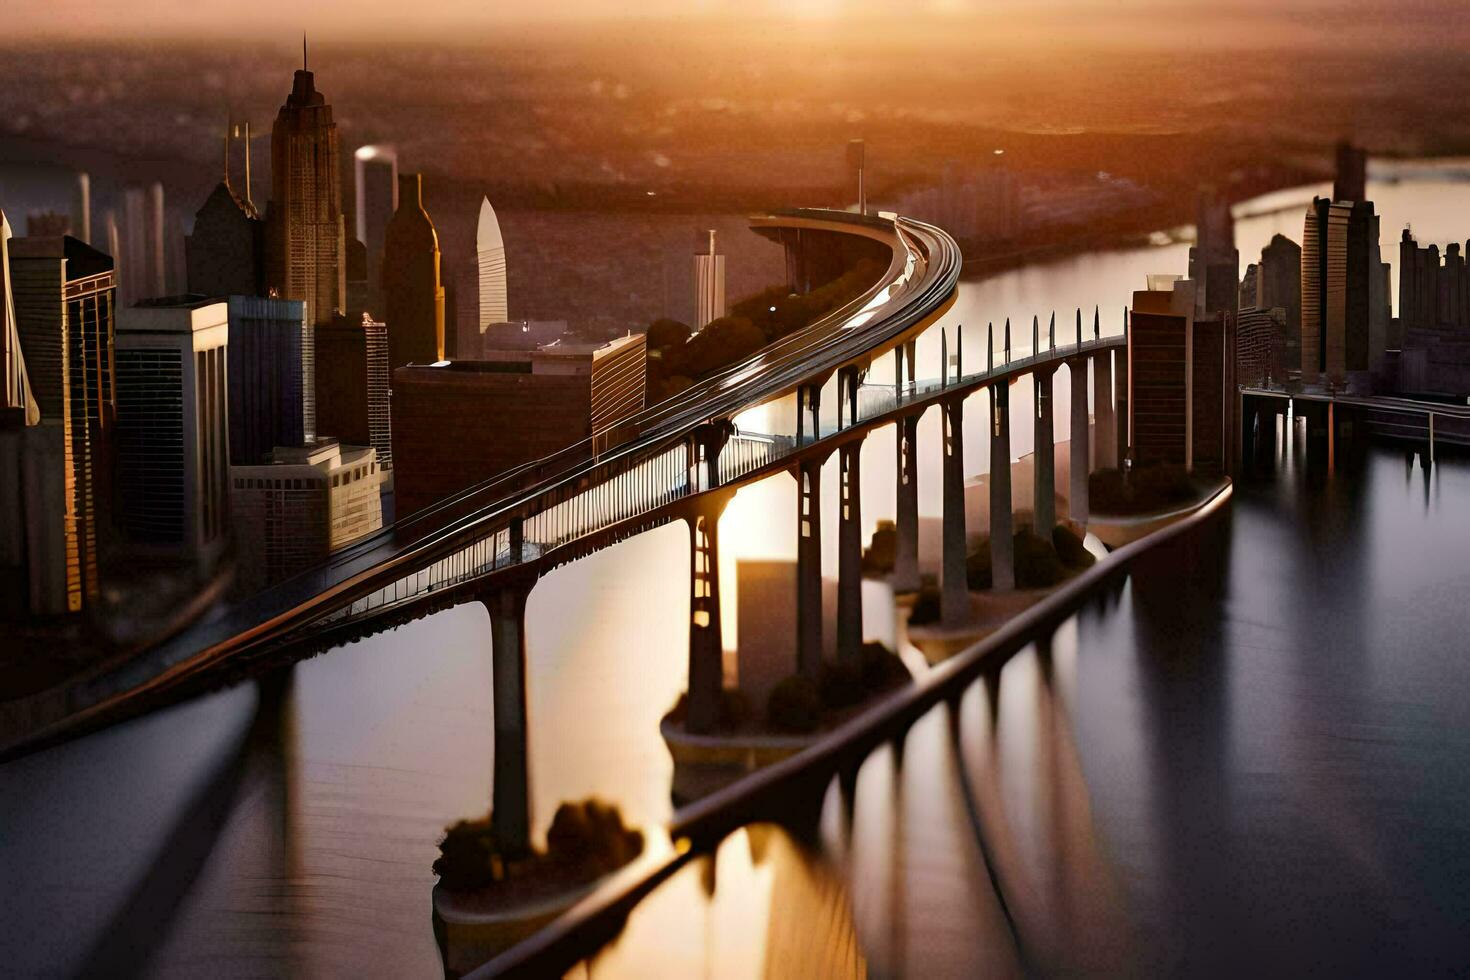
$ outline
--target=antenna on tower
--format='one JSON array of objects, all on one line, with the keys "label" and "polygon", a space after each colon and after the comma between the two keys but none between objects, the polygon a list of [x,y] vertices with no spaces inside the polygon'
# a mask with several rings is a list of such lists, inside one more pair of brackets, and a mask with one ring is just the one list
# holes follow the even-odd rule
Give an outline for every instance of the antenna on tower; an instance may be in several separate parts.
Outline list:
[{"label": "antenna on tower", "polygon": [[248,120],[244,123],[244,147],[245,151],[244,162],[245,196],[246,203],[253,209],[253,202],[251,188],[251,151],[250,124]]},{"label": "antenna on tower", "polygon": [[305,31],[303,30],[302,46],[303,50],[303,71],[307,71],[307,36]]},{"label": "antenna on tower", "polygon": [[227,189],[230,187],[230,175],[229,171],[231,134],[231,125],[227,118],[223,142],[223,181]]}]

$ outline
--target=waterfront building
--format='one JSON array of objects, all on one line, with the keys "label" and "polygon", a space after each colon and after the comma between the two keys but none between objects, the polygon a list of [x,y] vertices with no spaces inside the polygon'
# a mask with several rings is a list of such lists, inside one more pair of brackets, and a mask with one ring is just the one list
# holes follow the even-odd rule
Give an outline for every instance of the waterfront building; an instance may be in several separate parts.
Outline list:
[{"label": "waterfront building", "polygon": [[249,197],[249,145],[246,141],[245,195],[238,194],[232,183],[230,171],[231,137],[225,136],[222,178],[196,214],[193,233],[185,238],[186,274],[187,290],[191,293],[210,297],[263,295],[266,291],[264,276],[264,223]]},{"label": "waterfront building", "polygon": [[295,72],[292,91],[279,110],[272,129],[271,195],[266,212],[265,278],[267,286],[278,290],[281,297],[305,301],[308,321],[314,325],[329,323],[346,301],[345,230],[341,198],[341,176],[338,135],[331,107],[314,85],[314,74],[304,68]]},{"label": "waterfront building", "polygon": [[394,370],[392,407],[398,514],[411,514],[472,485],[594,435],[610,436],[619,422],[643,408],[646,359],[644,339],[641,333],[604,344],[558,342],[534,349],[487,352],[493,359],[404,366]]},{"label": "waterfront building", "polygon": [[707,251],[694,255],[694,273],[696,305],[695,331],[701,329],[712,321],[723,317],[727,314],[726,291],[726,271],[725,256],[716,252],[716,230],[709,229]]},{"label": "waterfront building", "polygon": [[303,301],[249,296],[233,296],[228,299],[228,359],[229,457],[232,465],[259,464],[275,447],[295,447],[314,442],[316,434],[314,327],[306,322]]},{"label": "waterfront building", "polygon": [[1280,385],[1286,380],[1286,367],[1289,362],[1287,344],[1288,330],[1286,310],[1280,307],[1266,308],[1246,307],[1226,316],[1236,343],[1236,377],[1239,384],[1245,386],[1259,386]]},{"label": "waterfront building", "polygon": [[393,464],[393,455],[389,397],[390,375],[387,326],[365,313],[359,316],[340,316],[330,324],[314,327],[316,352],[316,431],[330,433],[346,445],[369,446],[374,449],[376,462],[381,471],[391,471]]},{"label": "waterfront building", "polygon": [[332,552],[382,528],[381,486],[384,477],[372,448],[343,446],[331,438],[293,447],[277,447],[256,465],[237,465],[230,468],[232,514],[240,569],[237,579],[242,589],[251,592],[325,560]]},{"label": "waterfront building", "polygon": [[444,291],[440,273],[440,255],[437,232],[422,203],[422,174],[402,174],[399,179],[399,207],[387,228],[384,251],[382,283],[388,331],[390,364],[394,368],[413,362],[428,363],[444,359],[445,343]]},{"label": "waterfront building", "polygon": [[36,477],[49,490],[32,501],[46,512],[28,514],[26,519],[45,529],[38,540],[49,541],[31,572],[32,611],[49,614],[82,612],[100,597],[99,550],[108,521],[115,398],[113,327],[116,283],[112,258],[72,237],[12,239],[9,248],[9,269],[15,326],[26,378],[37,409],[36,424],[49,428],[24,435],[37,454],[31,462],[46,469]]},{"label": "waterfront building", "polygon": [[1227,420],[1232,417],[1235,368],[1233,333],[1236,315],[1196,317],[1198,283],[1172,276],[1150,276],[1147,290],[1135,292],[1129,315],[1128,352],[1128,425],[1130,452],[1135,465],[1169,464],[1204,473],[1217,473],[1227,468],[1233,449],[1233,432]]},{"label": "waterfront building", "polygon": [[479,295],[479,311],[478,322],[482,335],[488,325],[508,321],[508,309],[507,272],[504,243],[496,215],[487,197],[482,199],[476,236]]},{"label": "waterfront building", "polygon": [[1388,357],[1383,371],[1392,387],[1407,393],[1429,393],[1459,396],[1470,395],[1470,266],[1459,243],[1449,243],[1442,254],[1434,243],[1420,249],[1410,230],[1404,229],[1399,246],[1398,317],[1388,324],[1386,345],[1390,351],[1398,351],[1396,371]]},{"label": "waterfront building", "polygon": [[228,531],[228,304],[198,297],[166,297],[121,310],[116,333],[117,418],[116,435],[118,516],[129,557],[185,565],[202,574],[209,574],[223,550]]},{"label": "waterfront building", "polygon": [[[384,314],[381,289],[383,253],[387,227],[399,205],[397,156],[395,148],[388,145],[363,145],[354,152],[356,235],[365,248],[365,275],[367,297],[363,308],[380,317]],[[348,312],[358,311],[356,304],[349,304]]]}]

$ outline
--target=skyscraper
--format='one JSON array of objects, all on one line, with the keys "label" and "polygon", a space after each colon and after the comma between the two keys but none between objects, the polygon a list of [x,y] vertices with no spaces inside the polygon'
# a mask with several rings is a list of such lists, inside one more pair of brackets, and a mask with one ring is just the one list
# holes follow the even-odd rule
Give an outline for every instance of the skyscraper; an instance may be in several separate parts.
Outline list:
[{"label": "skyscraper", "polygon": [[1366,200],[1366,151],[1353,145],[1350,141],[1344,140],[1338,143],[1335,150],[1336,171],[1334,180],[1333,199],[1337,201],[1358,202]]},{"label": "skyscraper", "polygon": [[1302,381],[1315,384],[1324,376],[1335,385],[1345,382],[1347,367],[1346,321],[1348,264],[1348,229],[1352,213],[1352,204],[1316,198],[1306,211],[1301,266],[1302,322],[1301,355]]},{"label": "skyscraper", "polygon": [[386,231],[383,267],[383,284],[389,345],[390,366],[395,368],[410,363],[432,363],[444,359],[444,291],[440,276],[440,256],[437,232],[422,204],[422,174],[414,173],[399,176],[399,207]]},{"label": "skyscraper", "polygon": [[196,214],[193,233],[185,239],[187,289],[192,293],[212,297],[261,295],[266,292],[263,273],[264,224],[253,205],[236,191],[232,182],[230,168],[231,136],[227,134],[224,139],[222,178]]},{"label": "skyscraper", "polygon": [[165,227],[166,217],[163,186],[155,180],[147,189],[146,236],[145,252],[147,267],[145,286],[147,297],[162,297],[168,292],[165,252]]},{"label": "skyscraper", "polygon": [[391,470],[393,460],[389,398],[390,376],[387,327],[364,314],[360,317],[339,317],[330,325],[315,327],[316,357],[316,430],[336,436],[343,444],[372,446],[376,453],[376,463],[381,470]]},{"label": "skyscraper", "polygon": [[368,310],[379,317],[383,316],[381,284],[382,278],[382,257],[387,227],[398,207],[398,176],[396,150],[390,145],[366,145],[358,148],[354,154],[357,237],[366,248],[366,279],[368,286]]},{"label": "skyscraper", "polygon": [[280,109],[272,129],[272,191],[266,214],[266,282],[284,297],[305,301],[309,323],[329,323],[345,302],[345,231],[342,209],[338,135],[330,106],[314,86],[314,74],[304,68],[295,72],[292,91]]},{"label": "skyscraper", "polygon": [[90,245],[92,241],[92,222],[90,176],[87,172],[79,172],[76,176],[73,205],[72,224],[76,237]]},{"label": "skyscraper", "polygon": [[496,215],[487,197],[482,199],[476,236],[479,290],[479,331],[482,335],[487,325],[508,321],[507,275],[504,243]]},{"label": "skyscraper", "polygon": [[726,315],[727,311],[725,287],[725,256],[716,252],[716,230],[710,229],[708,233],[708,251],[694,255],[694,270],[696,305],[696,315],[695,330],[701,329],[709,323]]},{"label": "skyscraper", "polygon": [[228,299],[228,386],[230,461],[233,466],[260,464],[276,447],[299,447],[316,439],[314,326],[306,323],[302,301],[235,295]]},{"label": "skyscraper", "polygon": [[1190,249],[1188,260],[1188,277],[1197,283],[1195,317],[1202,317],[1234,311],[1239,303],[1239,255],[1234,242],[1234,224],[1229,202],[1212,187],[1201,189],[1197,202],[1196,245]]},{"label": "skyscraper", "polygon": [[1262,250],[1257,275],[1257,287],[1255,301],[1247,305],[1266,310],[1279,307],[1286,311],[1285,363],[1294,369],[1302,364],[1300,352],[1302,316],[1301,247],[1285,236],[1276,234]]},{"label": "skyscraper", "polygon": [[26,373],[39,413],[39,424],[57,426],[63,494],[52,503],[60,513],[60,548],[55,552],[56,565],[33,576],[33,592],[40,582],[47,597],[38,604],[50,612],[80,612],[99,599],[98,553],[99,529],[105,522],[109,497],[110,445],[114,417],[113,328],[115,282],[112,259],[73,237],[14,239],[10,244],[10,270],[16,326]]},{"label": "skyscraper", "polygon": [[207,574],[223,550],[228,528],[228,469],[227,372],[228,306],[223,302],[193,298],[164,298],[120,311],[116,336],[117,416],[117,493],[120,529],[134,555],[176,561]]}]

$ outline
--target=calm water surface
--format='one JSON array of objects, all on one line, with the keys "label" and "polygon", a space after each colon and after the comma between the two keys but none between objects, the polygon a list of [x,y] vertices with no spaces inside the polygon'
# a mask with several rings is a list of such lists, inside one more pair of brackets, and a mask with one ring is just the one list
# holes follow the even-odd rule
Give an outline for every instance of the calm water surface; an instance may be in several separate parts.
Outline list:
[{"label": "calm water surface", "polygon": [[[1301,464],[1239,495],[1226,530],[1182,559],[1138,574],[1113,605],[1064,629],[1048,658],[1025,653],[962,703],[958,744],[943,718],[925,719],[900,760],[879,752],[865,769],[852,828],[829,813],[826,856],[816,861],[767,827],[736,835],[722,848],[715,888],[697,868],[652,898],[593,972],[753,975],[779,964],[920,974],[1103,964],[1207,969],[1277,942],[1285,965],[1384,963],[1397,945],[1420,966],[1468,961],[1451,925],[1467,920],[1465,650],[1470,474],[1453,462],[1425,474],[1380,451],[1361,470],[1308,489]],[[489,807],[493,737],[487,615],[467,605],[299,664],[284,690],[243,685],[0,767],[0,963],[17,976],[67,976],[104,963],[158,976],[360,975],[432,976],[440,969],[427,914],[437,838],[446,824]],[[557,571],[538,584],[527,611],[533,819],[542,834],[558,802],[595,794],[619,803],[631,821],[655,827],[668,819],[671,766],[656,724],[685,685],[687,532],[672,525]],[[1017,349],[1029,347],[1030,315],[1100,303],[1108,333],[1147,272],[1184,271],[1183,245],[1086,256],[965,286],[945,328],[964,327],[966,371],[981,364],[985,321],[1014,317]],[[738,560],[795,557],[795,484],[783,475],[740,492],[723,519],[726,645],[735,650]],[[1470,186],[1439,180],[1375,188],[1387,240],[1409,219],[1424,228],[1453,210],[1470,228]],[[863,453],[863,518],[869,524],[894,514],[892,436],[880,429]],[[940,516],[937,416],[921,424],[921,514]],[[1292,232],[1305,192],[1281,212],[1241,221],[1237,238],[1247,257],[1282,223]],[[988,469],[984,399],[966,405],[966,476]],[[894,620],[881,589],[867,593],[867,632],[892,641]],[[921,376],[938,374],[939,338],[934,330],[920,342]],[[790,408],[777,405],[742,421],[752,429],[778,430]],[[1026,412],[1018,410],[1013,453],[1030,451]],[[1065,368],[1057,380],[1059,439],[1066,436]],[[813,944],[791,923],[821,922]],[[835,534],[828,534],[827,574],[835,574]],[[984,874],[989,854],[1005,904]],[[1071,313],[1062,312],[1059,340],[1071,339]]]}]

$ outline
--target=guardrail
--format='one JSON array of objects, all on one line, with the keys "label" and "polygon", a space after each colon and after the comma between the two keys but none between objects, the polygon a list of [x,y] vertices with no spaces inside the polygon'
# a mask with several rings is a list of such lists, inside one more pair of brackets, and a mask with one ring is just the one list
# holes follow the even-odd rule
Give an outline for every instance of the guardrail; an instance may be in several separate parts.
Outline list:
[{"label": "guardrail", "polygon": [[464,980],[487,980],[496,976],[561,976],[615,938],[640,901],[696,856],[712,852],[729,833],[755,822],[788,822],[819,807],[832,779],[855,772],[872,751],[903,736],[913,724],[939,704],[957,699],[974,681],[1026,647],[1047,638],[1110,583],[1125,576],[1130,566],[1150,550],[1182,535],[1196,532],[1221,512],[1233,494],[1228,483],[1195,512],[1117,550],[1005,624],[994,633],[938,665],[909,686],[890,695],[796,755],[751,774],[733,784],[677,811],[669,827],[674,851],[635,862],[539,932],[469,974]]}]

